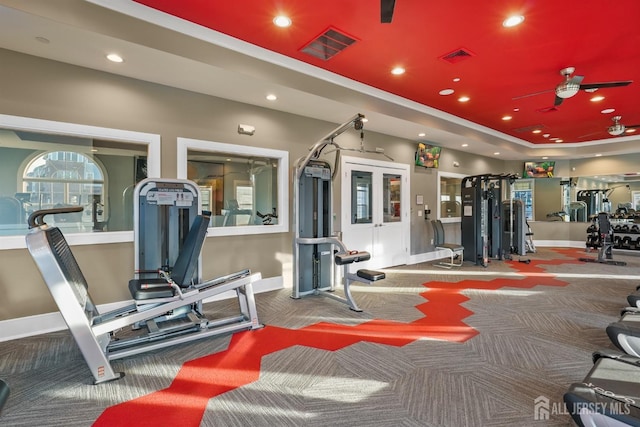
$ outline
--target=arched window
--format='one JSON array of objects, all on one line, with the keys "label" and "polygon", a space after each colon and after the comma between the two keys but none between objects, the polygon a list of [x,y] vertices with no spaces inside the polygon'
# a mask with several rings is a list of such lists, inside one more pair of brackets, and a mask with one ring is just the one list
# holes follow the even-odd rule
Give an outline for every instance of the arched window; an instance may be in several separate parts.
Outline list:
[{"label": "arched window", "polygon": [[99,164],[92,158],[82,153],[70,151],[55,151],[43,153],[37,156],[29,162],[24,170],[22,178],[22,202],[29,204],[30,211],[72,205],[79,205],[85,208],[81,214],[70,215],[67,219],[68,222],[94,223],[106,220],[103,215],[106,211],[104,204],[105,184],[105,174]]}]

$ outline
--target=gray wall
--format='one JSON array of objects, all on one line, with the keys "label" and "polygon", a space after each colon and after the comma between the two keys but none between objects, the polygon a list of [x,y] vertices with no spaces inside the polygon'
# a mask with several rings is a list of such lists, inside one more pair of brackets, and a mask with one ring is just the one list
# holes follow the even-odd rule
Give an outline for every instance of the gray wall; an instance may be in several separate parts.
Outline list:
[{"label": "gray wall", "polygon": [[[176,138],[182,137],[284,150],[288,151],[291,163],[306,154],[311,145],[339,125],[203,95],[52,61],[0,49],[0,113],[5,114],[143,132],[161,135],[162,149],[161,173],[163,177],[176,178]],[[261,272],[264,277],[286,276],[290,268],[292,247],[292,232],[276,234],[208,238],[204,250],[203,275],[208,278],[247,268]],[[0,284],[5,292],[0,304],[0,320],[51,312],[57,310],[27,250],[5,250],[0,258]],[[74,251],[90,285],[93,298],[99,304],[129,299],[126,283],[133,275],[133,243],[73,246]],[[436,217],[437,171],[411,166],[411,254],[420,254],[433,249],[429,242],[432,237],[431,227],[425,219],[417,216],[416,195],[420,194],[432,209],[431,219]],[[440,160],[440,170],[472,175],[476,174],[506,172],[503,161],[444,149]],[[399,163],[413,164],[416,142],[364,130],[366,148],[380,147]],[[338,138],[340,146],[356,148],[360,146],[359,134],[348,132]],[[237,123],[247,123],[256,127],[255,136],[238,135]],[[458,224],[447,224],[448,239],[460,240]],[[336,202],[335,209],[338,219],[340,206]],[[370,155],[368,157],[383,160],[382,156]],[[130,174],[133,167],[122,165]],[[349,152],[355,157],[363,154]],[[459,163],[459,167],[453,167],[453,162]],[[117,195],[111,195],[113,204]]]}]

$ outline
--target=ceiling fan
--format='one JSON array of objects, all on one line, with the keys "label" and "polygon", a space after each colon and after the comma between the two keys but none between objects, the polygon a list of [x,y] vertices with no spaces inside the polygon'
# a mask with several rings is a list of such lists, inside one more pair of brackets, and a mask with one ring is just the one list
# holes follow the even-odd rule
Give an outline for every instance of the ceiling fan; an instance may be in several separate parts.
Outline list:
[{"label": "ceiling fan", "polygon": [[583,90],[589,92],[595,91],[601,88],[605,88],[626,86],[632,83],[632,80],[582,84],[583,76],[575,76],[571,77],[575,70],[575,67],[567,67],[559,71],[561,75],[564,76],[565,80],[552,89],[512,98],[514,100],[536,95],[552,91],[555,91],[556,97],[555,95],[554,107],[558,106],[562,103],[564,99],[570,98],[577,94],[579,90]]},{"label": "ceiling fan", "polygon": [[624,124],[620,123],[621,116],[612,116],[613,125],[609,126],[607,130],[610,135],[614,136],[618,136],[624,133],[626,129],[631,129],[640,128],[640,124],[632,125],[625,126]]},{"label": "ceiling fan", "polygon": [[381,18],[381,23],[390,23],[392,22],[395,4],[395,0],[380,0]]}]

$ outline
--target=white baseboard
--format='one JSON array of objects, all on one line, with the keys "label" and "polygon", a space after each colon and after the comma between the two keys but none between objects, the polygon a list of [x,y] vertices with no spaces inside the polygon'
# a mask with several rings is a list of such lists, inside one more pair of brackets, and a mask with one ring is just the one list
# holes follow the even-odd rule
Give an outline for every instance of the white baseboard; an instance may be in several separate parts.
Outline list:
[{"label": "white baseboard", "polygon": [[[59,311],[48,313],[0,321],[0,342],[38,335],[68,329]],[[283,280],[282,276],[261,279],[259,276],[253,283],[254,294],[266,292],[283,288]],[[98,305],[98,312],[104,313],[124,307],[128,305],[132,304],[132,300]],[[226,299],[235,297],[235,291],[229,291],[207,299],[203,301],[204,303]]]}]

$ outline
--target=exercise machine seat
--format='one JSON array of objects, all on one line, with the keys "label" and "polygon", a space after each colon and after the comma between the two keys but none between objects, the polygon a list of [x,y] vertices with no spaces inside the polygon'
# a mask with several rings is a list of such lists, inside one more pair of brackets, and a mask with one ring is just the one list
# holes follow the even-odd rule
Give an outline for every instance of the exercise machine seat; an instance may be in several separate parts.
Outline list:
[{"label": "exercise machine seat", "polygon": [[[197,268],[197,264],[207,232],[210,216],[210,212],[205,212],[196,216],[185,239],[183,246],[170,273],[170,277],[172,281],[182,288],[190,287],[192,279]],[[139,300],[174,297],[175,291],[165,279],[161,277],[155,277],[153,278],[142,278],[130,280],[128,285],[130,293],[135,300]]]},{"label": "exercise machine seat", "polygon": [[356,274],[360,277],[372,282],[375,281],[384,279],[386,277],[384,272],[375,271],[373,270],[363,269],[359,269]]}]

